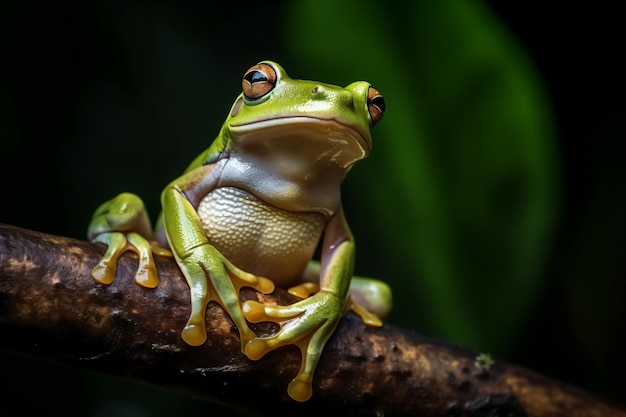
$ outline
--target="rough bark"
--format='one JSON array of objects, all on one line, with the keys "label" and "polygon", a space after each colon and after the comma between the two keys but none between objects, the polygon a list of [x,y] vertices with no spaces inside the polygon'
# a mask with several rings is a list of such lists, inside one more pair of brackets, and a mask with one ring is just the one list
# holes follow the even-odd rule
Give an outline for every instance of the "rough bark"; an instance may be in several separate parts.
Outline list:
[{"label": "rough bark", "polygon": [[[287,384],[299,368],[300,356],[296,348],[287,347],[274,351],[258,361],[250,361],[241,353],[237,330],[220,307],[213,303],[207,309],[208,341],[201,347],[187,346],[179,336],[189,313],[189,291],[179,270],[171,259],[157,257],[161,282],[157,289],[144,289],[133,282],[132,276],[136,267],[136,257],[129,253],[120,259],[116,281],[107,287],[90,278],[90,271],[105,251],[103,246],[84,241],[45,234],[0,224],[0,349],[28,354],[80,367],[141,380],[198,396],[247,408],[261,415],[275,416],[286,415],[315,416],[329,409],[338,414],[357,416],[512,416],[557,417],[626,416],[626,409],[571,386],[499,360],[488,371],[476,361],[477,352],[420,335],[416,332],[386,324],[381,328],[366,328],[352,312],[346,315],[326,347],[315,377],[313,398],[305,403],[297,403],[286,395]],[[279,290],[268,297],[245,288],[241,297],[282,304],[293,301],[288,294]],[[269,324],[252,325],[256,333],[267,334],[275,329]]]}]

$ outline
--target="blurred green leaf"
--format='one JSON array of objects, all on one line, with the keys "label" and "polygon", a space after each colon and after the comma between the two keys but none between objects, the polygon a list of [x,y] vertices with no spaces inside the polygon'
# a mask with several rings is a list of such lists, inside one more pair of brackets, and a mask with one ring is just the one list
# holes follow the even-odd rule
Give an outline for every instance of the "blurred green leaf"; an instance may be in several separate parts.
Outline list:
[{"label": "blurred green leaf", "polygon": [[371,156],[352,170],[345,191],[348,216],[357,236],[358,254],[356,269],[359,274],[373,271],[394,288],[395,305],[391,321],[476,348],[502,353],[510,345],[528,315],[546,278],[542,271],[558,203],[554,135],[549,106],[534,68],[520,47],[480,1],[399,2],[307,0],[290,3],[285,16],[285,35],[295,64],[286,68],[296,78],[310,78],[343,85],[360,78],[372,82],[385,98],[388,110],[382,122],[374,128],[374,148]]}]

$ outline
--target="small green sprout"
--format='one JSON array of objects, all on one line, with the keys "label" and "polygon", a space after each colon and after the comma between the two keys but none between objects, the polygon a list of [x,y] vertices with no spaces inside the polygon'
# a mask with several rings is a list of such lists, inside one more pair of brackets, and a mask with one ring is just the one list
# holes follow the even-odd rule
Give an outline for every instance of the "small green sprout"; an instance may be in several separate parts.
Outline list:
[{"label": "small green sprout", "polygon": [[484,369],[488,371],[494,364],[495,362],[489,353],[479,353],[481,354],[477,355],[476,360],[480,366]]}]

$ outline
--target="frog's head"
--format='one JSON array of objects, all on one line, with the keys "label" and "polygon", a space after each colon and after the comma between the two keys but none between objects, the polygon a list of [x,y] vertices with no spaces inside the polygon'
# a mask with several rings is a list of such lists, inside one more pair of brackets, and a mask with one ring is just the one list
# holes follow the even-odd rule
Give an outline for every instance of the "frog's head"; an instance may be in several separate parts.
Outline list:
[{"label": "frog's head", "polygon": [[385,105],[382,95],[367,82],[354,82],[344,88],[319,82],[291,79],[281,66],[271,61],[262,61],[245,72],[242,81],[242,93],[236,100],[224,125],[224,132],[229,139],[229,147],[233,150],[252,146],[256,151],[277,153],[292,158],[300,156],[319,162],[326,161],[347,170],[354,162],[366,157],[372,146],[370,130],[383,116]]}]

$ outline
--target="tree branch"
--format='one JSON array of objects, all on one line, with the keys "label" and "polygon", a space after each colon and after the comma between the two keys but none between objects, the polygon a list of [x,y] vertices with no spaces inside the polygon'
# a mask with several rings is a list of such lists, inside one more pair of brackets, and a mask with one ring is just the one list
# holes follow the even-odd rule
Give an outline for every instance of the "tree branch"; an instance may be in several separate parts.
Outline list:
[{"label": "tree branch", "polygon": [[[326,410],[356,416],[512,416],[559,417],[626,416],[626,409],[599,399],[588,393],[522,368],[499,361],[488,371],[477,362],[475,352],[387,324],[381,328],[367,328],[351,312],[344,318],[325,349],[315,377],[313,398],[305,403],[297,403],[287,396],[285,388],[300,366],[300,351],[291,347],[282,348],[252,362],[241,353],[238,333],[229,318],[217,304],[211,303],[207,309],[208,341],[201,347],[187,346],[179,336],[189,314],[189,290],[175,262],[169,258],[156,257],[161,281],[157,289],[144,289],[133,282],[132,276],[136,267],[136,257],[130,253],[120,258],[116,281],[107,287],[90,278],[90,271],[104,253],[104,247],[90,242],[45,234],[0,224],[0,350],[19,352],[84,368],[146,381],[209,399],[246,407],[260,415],[284,415],[317,416]],[[241,298],[282,304],[294,301],[288,294],[279,290],[267,297],[245,288]],[[251,326],[260,335],[276,330],[269,323]]]}]

